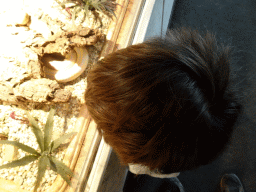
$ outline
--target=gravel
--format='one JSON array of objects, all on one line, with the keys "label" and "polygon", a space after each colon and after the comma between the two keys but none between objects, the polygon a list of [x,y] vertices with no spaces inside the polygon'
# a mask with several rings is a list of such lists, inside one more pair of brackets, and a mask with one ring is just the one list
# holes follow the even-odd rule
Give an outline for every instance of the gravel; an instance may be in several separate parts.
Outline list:
[{"label": "gravel", "polygon": [[[36,142],[36,138],[30,128],[27,124],[23,124],[18,120],[12,119],[10,116],[11,112],[15,111],[15,114],[25,118],[25,110],[17,106],[12,106],[0,105],[0,115],[3,120],[1,122],[0,133],[8,135],[8,140],[14,140],[39,150],[39,146]],[[80,103],[72,103],[60,104],[56,105],[56,115],[54,116],[53,139],[57,138],[61,135],[68,132],[72,132],[79,112],[80,107]],[[7,169],[0,169],[0,177],[4,179],[12,180],[20,184],[22,188],[29,190],[33,188],[37,173],[37,161],[36,161],[24,166]],[[39,123],[40,128],[44,128],[42,126],[46,121],[48,114],[48,110],[45,109],[52,106],[43,106],[44,110],[42,109],[34,109],[30,111],[31,115],[37,118],[41,124]],[[57,174],[50,170],[46,170],[45,177],[42,182],[41,188],[38,190],[44,190],[52,184],[56,178]],[[66,148],[62,148],[62,149],[55,153],[55,155],[59,160],[63,160],[65,153]],[[4,164],[10,161],[3,161],[3,146],[0,150],[0,164]],[[27,153],[19,149],[18,150],[17,159],[24,157]]]}]

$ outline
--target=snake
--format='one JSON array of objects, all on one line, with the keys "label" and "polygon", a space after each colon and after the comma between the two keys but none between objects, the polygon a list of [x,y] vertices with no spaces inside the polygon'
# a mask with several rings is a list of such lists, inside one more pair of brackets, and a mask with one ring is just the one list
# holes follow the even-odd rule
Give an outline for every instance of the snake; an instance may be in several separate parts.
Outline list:
[{"label": "snake", "polygon": [[88,65],[89,57],[87,49],[83,47],[74,47],[74,48],[70,53],[66,55],[64,60],[62,61],[58,60],[54,60],[50,55],[48,58],[43,59],[43,63],[47,63],[44,68],[45,76],[50,79],[55,80],[62,83],[68,82],[73,80],[80,76],[84,71]]}]

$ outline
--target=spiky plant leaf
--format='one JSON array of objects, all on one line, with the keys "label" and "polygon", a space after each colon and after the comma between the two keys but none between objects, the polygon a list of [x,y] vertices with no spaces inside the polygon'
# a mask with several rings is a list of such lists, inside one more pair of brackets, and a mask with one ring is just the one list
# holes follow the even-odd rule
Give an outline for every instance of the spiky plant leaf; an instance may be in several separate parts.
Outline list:
[{"label": "spiky plant leaf", "polygon": [[115,13],[114,12],[110,7],[106,6],[105,5],[105,9],[116,18],[117,18]]},{"label": "spiky plant leaf", "polygon": [[78,13],[83,9],[80,7],[78,7],[77,12]]},{"label": "spiky plant leaf", "polygon": [[76,9],[74,8],[73,7],[72,16],[72,20],[73,26],[76,18],[76,11],[75,13]]},{"label": "spiky plant leaf", "polygon": [[[56,172],[67,182],[70,187],[71,183],[70,177],[73,177],[74,175],[72,171],[73,170],[69,170],[71,169],[65,165],[65,164],[54,157],[50,156],[49,158],[51,162],[52,160],[52,164],[54,164],[57,171]],[[50,166],[51,168],[53,167],[51,166]]]},{"label": "spiky plant leaf", "polygon": [[73,9],[72,16],[72,21],[74,25],[74,23],[76,18],[77,12],[78,14],[79,5],[76,5]]},{"label": "spiky plant leaf", "polygon": [[53,161],[51,160],[50,159],[52,158],[49,158],[50,166],[50,169],[57,173],[57,168]]},{"label": "spiky plant leaf", "polygon": [[67,4],[72,3],[76,3],[73,1],[65,1],[61,3],[58,4],[61,6],[65,6]]},{"label": "spiky plant leaf", "polygon": [[45,173],[47,166],[51,165],[50,164],[49,159],[47,155],[43,155],[39,158],[38,165],[38,172],[35,184],[34,191],[35,192],[37,191],[38,187],[39,187],[43,177],[45,174]]},{"label": "spiky plant leaf", "polygon": [[87,4],[83,6],[84,14],[84,19],[85,19],[87,14],[89,10],[89,4],[88,6]]},{"label": "spiky plant leaf", "polygon": [[[88,11],[95,9],[107,15],[108,16],[114,15],[116,18],[114,11],[116,7],[116,5],[118,5],[115,1],[111,0],[76,0],[74,1],[66,1],[60,4],[62,6],[68,3],[74,3],[73,7],[72,18],[73,26],[75,21],[77,13],[83,9],[84,15],[84,19],[86,19]],[[110,13],[108,14],[104,13],[106,12]],[[75,8],[78,7],[79,7],[79,9]]]},{"label": "spiky plant leaf", "polygon": [[56,149],[68,139],[75,134],[77,133],[75,132],[70,132],[72,133],[68,133],[63,135],[57,139],[53,141],[52,140],[51,146],[50,153]]},{"label": "spiky plant leaf", "polygon": [[6,168],[10,168],[19,166],[23,166],[28,164],[33,161],[37,160],[40,157],[38,156],[33,155],[29,155],[27,156],[26,156],[22,158],[0,166],[0,169]]},{"label": "spiky plant leaf", "polygon": [[34,155],[39,156],[40,154],[34,149],[29,146],[26,145],[18,142],[17,141],[1,140],[0,139],[0,144],[7,144],[12,145],[18,148],[22,149],[22,150]]},{"label": "spiky plant leaf", "polygon": [[40,129],[35,119],[28,113],[27,114],[29,120],[30,124],[30,125],[35,136],[37,140],[37,142],[40,148],[41,152],[45,151],[44,150],[44,140],[43,133]]},{"label": "spiky plant leaf", "polygon": [[99,6],[101,6],[100,2],[91,2],[91,6],[100,11],[102,11],[101,7]]},{"label": "spiky plant leaf", "polygon": [[53,129],[53,125],[54,121],[53,120],[55,112],[55,110],[56,109],[52,108],[49,113],[45,126],[44,133],[44,151],[46,151],[50,148],[49,147],[51,141]]}]

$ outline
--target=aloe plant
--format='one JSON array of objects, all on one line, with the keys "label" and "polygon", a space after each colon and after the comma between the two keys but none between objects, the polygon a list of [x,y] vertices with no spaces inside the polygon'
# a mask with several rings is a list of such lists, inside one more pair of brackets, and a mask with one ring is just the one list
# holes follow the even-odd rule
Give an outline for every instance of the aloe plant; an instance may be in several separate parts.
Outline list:
[{"label": "aloe plant", "polygon": [[68,3],[72,3],[75,4],[71,7],[73,7],[73,12],[71,13],[66,9],[68,12],[72,17],[72,19],[73,23],[75,19],[77,14],[78,13],[82,10],[84,10],[84,15],[86,18],[86,14],[90,11],[95,10],[95,9],[103,13],[109,13],[106,15],[116,16],[114,12],[115,9],[118,4],[113,0],[73,0],[69,1],[66,1],[60,4],[62,5],[62,6]]},{"label": "aloe plant", "polygon": [[48,166],[52,170],[56,172],[71,186],[71,182],[70,180],[74,175],[70,168],[66,166],[63,162],[54,157],[52,153],[56,149],[69,138],[75,134],[75,132],[65,134],[53,141],[51,141],[53,129],[53,119],[55,111],[52,107],[49,113],[46,123],[44,127],[44,132],[42,132],[37,123],[35,119],[28,113],[27,114],[30,126],[35,136],[40,149],[40,152],[33,148],[24,144],[14,141],[4,140],[0,140],[0,144],[7,144],[12,145],[23,150],[24,151],[29,153],[31,155],[27,155],[21,159],[15,160],[4,165],[0,166],[0,169],[6,168],[10,168],[18,166],[23,166],[28,164],[33,161],[38,160],[38,172],[35,184],[34,191],[36,191],[40,185],[40,181],[41,182],[47,168]]}]

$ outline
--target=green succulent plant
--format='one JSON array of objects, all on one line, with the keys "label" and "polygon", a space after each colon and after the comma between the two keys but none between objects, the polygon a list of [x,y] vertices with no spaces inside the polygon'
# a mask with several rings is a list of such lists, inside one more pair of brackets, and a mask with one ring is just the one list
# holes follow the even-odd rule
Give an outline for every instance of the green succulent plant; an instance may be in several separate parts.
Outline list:
[{"label": "green succulent plant", "polygon": [[52,152],[56,149],[69,138],[77,133],[74,132],[65,134],[53,141],[51,141],[52,134],[53,130],[53,119],[55,111],[52,107],[49,113],[46,123],[44,127],[44,132],[42,132],[37,123],[35,119],[28,113],[27,114],[30,126],[35,136],[40,149],[40,152],[31,147],[16,141],[0,140],[0,144],[7,144],[12,145],[23,150],[23,151],[27,152],[32,155],[27,155],[21,159],[15,160],[4,165],[0,166],[0,169],[9,168],[26,165],[33,161],[38,160],[38,172],[34,188],[34,191],[38,191],[37,190],[48,166],[52,170],[56,172],[71,186],[70,178],[75,176],[74,175],[70,168],[65,165],[64,163],[53,156]]},{"label": "green succulent plant", "polygon": [[114,0],[73,0],[69,1],[66,1],[60,4],[62,5],[62,6],[68,3],[73,3],[74,5],[72,6],[73,10],[72,14],[68,11],[71,14],[73,23],[78,13],[82,10],[84,10],[84,17],[86,17],[86,14],[90,11],[95,10],[99,10],[97,11],[107,14],[105,13],[109,13],[106,15],[116,16],[114,12],[115,9],[117,4]]}]

